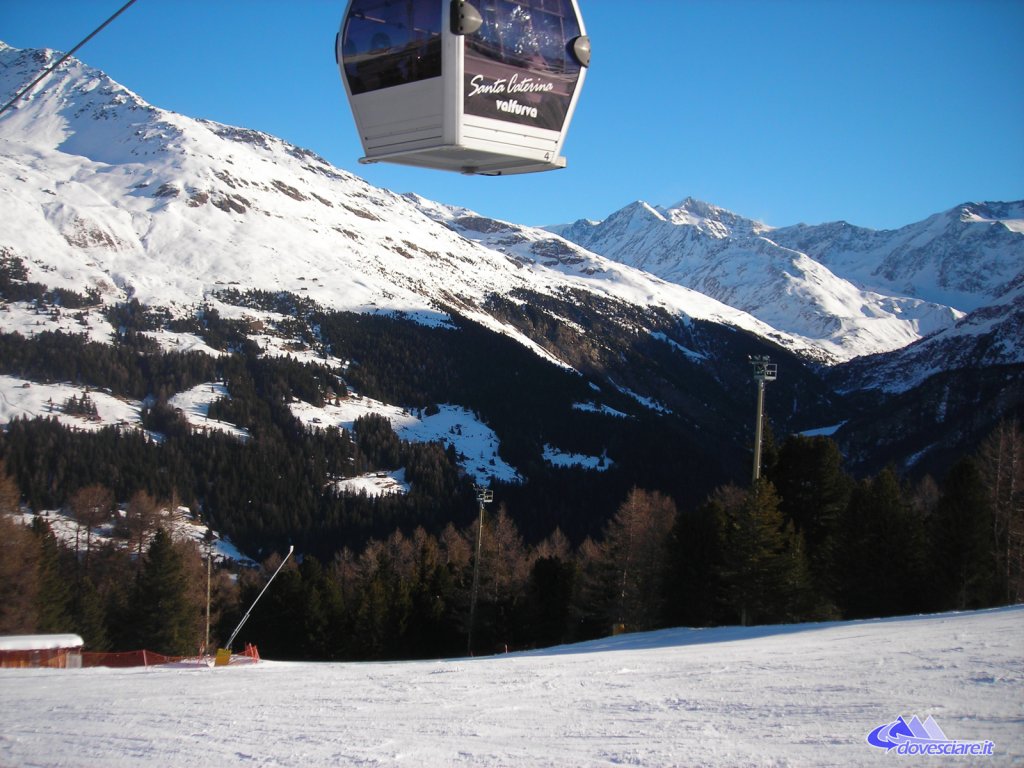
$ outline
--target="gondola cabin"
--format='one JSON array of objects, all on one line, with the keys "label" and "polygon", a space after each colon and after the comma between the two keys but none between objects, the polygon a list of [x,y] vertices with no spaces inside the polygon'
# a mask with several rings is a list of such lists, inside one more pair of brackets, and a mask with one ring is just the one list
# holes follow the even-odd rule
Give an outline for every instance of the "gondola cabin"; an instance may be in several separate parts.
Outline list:
[{"label": "gondola cabin", "polygon": [[362,163],[387,162],[473,174],[498,175],[535,172],[566,167],[560,152],[589,65],[590,47],[575,0],[350,0],[336,42],[336,56],[365,154]]}]

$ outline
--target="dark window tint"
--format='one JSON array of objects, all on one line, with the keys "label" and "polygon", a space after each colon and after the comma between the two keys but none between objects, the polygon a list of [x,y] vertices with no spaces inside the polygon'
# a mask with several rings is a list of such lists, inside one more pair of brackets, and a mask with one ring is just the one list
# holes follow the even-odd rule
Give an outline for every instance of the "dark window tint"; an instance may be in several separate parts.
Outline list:
[{"label": "dark window tint", "polygon": [[489,58],[514,67],[525,68],[537,73],[566,74],[576,72],[581,67],[570,52],[570,42],[580,35],[580,28],[570,0],[481,0],[475,4],[484,21],[479,31],[467,37],[467,44],[478,53]]},{"label": "dark window tint", "polygon": [[442,0],[356,0],[351,6],[343,31],[342,54],[345,72],[352,93],[356,94],[439,76],[441,72],[441,30]]}]

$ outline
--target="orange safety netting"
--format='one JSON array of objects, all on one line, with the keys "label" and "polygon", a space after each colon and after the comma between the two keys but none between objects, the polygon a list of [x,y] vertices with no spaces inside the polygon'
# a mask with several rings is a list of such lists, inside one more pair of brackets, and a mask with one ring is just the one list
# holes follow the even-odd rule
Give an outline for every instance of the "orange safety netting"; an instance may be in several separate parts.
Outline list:
[{"label": "orange safety netting", "polygon": [[159,665],[181,661],[185,657],[175,656],[169,656],[145,650],[117,652],[82,652],[82,667],[110,667],[115,668]]},{"label": "orange safety netting", "polygon": [[[212,661],[208,655],[190,656],[169,656],[146,650],[112,653],[82,652],[82,667],[124,667],[151,666],[172,664],[191,665],[209,665]],[[230,655],[230,664],[258,662],[260,658],[256,645],[247,644],[242,653]]]}]

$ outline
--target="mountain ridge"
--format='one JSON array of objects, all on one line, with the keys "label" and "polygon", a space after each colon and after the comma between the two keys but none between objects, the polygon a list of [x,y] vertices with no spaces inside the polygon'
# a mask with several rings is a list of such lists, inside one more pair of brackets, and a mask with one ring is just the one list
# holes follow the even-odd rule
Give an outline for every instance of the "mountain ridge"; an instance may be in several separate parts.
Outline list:
[{"label": "mountain ridge", "polygon": [[[1024,273],[1024,203],[968,203],[897,230],[877,231],[838,222],[812,226],[772,227],[689,197],[673,207],[657,207],[637,200],[600,221],[586,220],[547,228],[594,251],[695,289],[749,312],[777,328],[812,339],[844,360],[898,350],[934,334],[954,330],[968,312],[998,304],[1000,291]],[[1000,362],[1021,361],[1020,351]]]},{"label": "mountain ridge", "polygon": [[[260,132],[188,118],[153,107],[96,71],[72,59],[53,81],[5,119],[0,133],[8,142],[4,158],[7,181],[9,217],[20,224],[7,233],[5,248],[26,254],[45,240],[48,252],[65,258],[66,287],[91,282],[113,301],[136,297],[144,303],[195,304],[219,284],[248,284],[255,288],[300,291],[330,306],[359,311],[396,311],[436,321],[440,304],[449,304],[485,323],[494,323],[479,307],[489,294],[526,288],[550,293],[574,286],[607,294],[619,289],[614,278],[626,274],[626,299],[637,295],[685,314],[725,321],[814,355],[811,344],[776,332],[745,313],[584,252],[563,263],[527,252],[510,259],[433,219],[404,197],[373,187],[307,151]],[[26,59],[39,59],[5,48],[5,84],[27,76]],[[145,264],[152,250],[170,270],[161,288]],[[338,289],[337,273],[361,275]],[[305,257],[282,257],[284,250],[301,250]],[[217,260],[196,255],[213,250],[221,251]],[[82,259],[82,249],[92,249],[91,258]],[[553,236],[525,235],[533,241]]]},{"label": "mountain ridge", "polygon": [[[836,423],[853,415],[845,398],[860,389],[895,394],[924,385],[938,370],[1024,363],[1019,334],[1020,243],[1024,241],[1020,202],[979,204],[898,230],[900,251],[886,251],[877,243],[896,236],[841,224],[775,228],[690,197],[664,208],[637,201],[602,221],[547,228],[522,226],[419,197],[379,189],[311,152],[255,130],[195,119],[156,108],[93,68],[73,59],[0,122],[0,201],[8,224],[0,240],[0,261],[24,270],[22,279],[64,291],[84,291],[108,308],[134,302],[201,327],[207,314],[247,327],[293,329],[287,311],[227,297],[258,293],[330,311],[409,318],[424,327],[465,331],[470,323],[507,337],[541,359],[588,382],[601,395],[581,404],[599,414],[623,409],[622,398],[657,418],[669,418],[716,457],[742,452],[747,437],[748,355],[771,354],[786,372],[773,386],[769,411],[783,432]],[[965,271],[950,271],[950,287],[979,298],[970,313],[930,299],[885,292],[887,284],[930,275],[921,285],[940,285],[927,248],[928,236],[941,238],[942,258],[955,260],[957,234],[984,246],[975,286]],[[0,47],[0,86],[12,90],[57,54]],[[115,342],[120,330],[86,308],[77,319],[95,341]],[[302,330],[305,354],[343,368],[316,328]],[[300,342],[252,333],[265,354],[289,354]],[[519,457],[539,456],[543,443],[531,437],[516,449]],[[148,331],[164,345],[193,343],[162,329]],[[4,322],[4,329],[27,328],[28,307],[17,306],[18,324]],[[56,307],[42,323],[69,327]],[[918,271],[899,270],[899,254],[908,255]]]}]

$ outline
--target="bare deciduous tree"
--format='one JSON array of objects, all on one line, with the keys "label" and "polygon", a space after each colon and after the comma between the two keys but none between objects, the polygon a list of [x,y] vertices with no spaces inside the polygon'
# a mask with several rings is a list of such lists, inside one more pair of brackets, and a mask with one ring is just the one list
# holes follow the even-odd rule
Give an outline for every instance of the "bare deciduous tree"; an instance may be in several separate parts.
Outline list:
[{"label": "bare deciduous tree", "polygon": [[5,463],[0,459],[0,515],[13,514],[18,511],[20,502],[20,490],[14,478],[7,473]]},{"label": "bare deciduous tree", "polygon": [[632,630],[647,629],[657,625],[661,612],[664,579],[668,555],[668,538],[676,519],[677,511],[673,500],[659,493],[633,488],[606,528],[602,548],[604,557],[613,570],[615,579],[615,592],[614,621]]},{"label": "bare deciduous tree", "polygon": [[159,515],[159,506],[157,502],[148,492],[140,490],[133,494],[125,511],[126,523],[129,535],[129,547],[136,551],[137,564],[141,565],[142,558],[146,541],[149,536],[157,527]]},{"label": "bare deciduous tree", "polygon": [[78,523],[79,529],[84,526],[86,531],[87,541],[86,560],[87,564],[91,553],[91,541],[92,529],[106,521],[111,517],[113,511],[114,499],[112,491],[101,484],[94,484],[84,487],[73,493],[68,501],[72,515]]},{"label": "bare deciduous tree", "polygon": [[38,551],[34,538],[27,528],[5,516],[0,516],[0,634],[30,634],[36,631],[37,613],[36,609]]},{"label": "bare deciduous tree", "polygon": [[1024,432],[1018,422],[1002,422],[986,439],[979,450],[978,461],[993,509],[992,528],[992,546],[999,580],[1004,585],[1006,603],[1015,603],[1024,598]]}]

